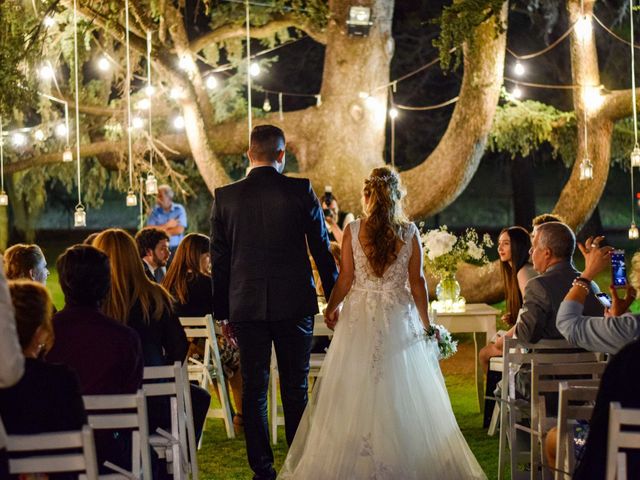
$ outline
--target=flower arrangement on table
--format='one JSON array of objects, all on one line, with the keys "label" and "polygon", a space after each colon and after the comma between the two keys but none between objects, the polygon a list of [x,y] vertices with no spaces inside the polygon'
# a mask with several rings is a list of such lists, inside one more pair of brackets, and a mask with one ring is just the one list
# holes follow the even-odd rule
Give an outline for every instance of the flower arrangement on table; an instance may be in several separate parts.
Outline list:
[{"label": "flower arrangement on table", "polygon": [[458,340],[453,340],[450,332],[442,325],[435,324],[431,324],[429,328],[424,330],[427,341],[436,341],[438,346],[439,352],[438,360],[442,360],[447,359],[454,355],[457,351]]},{"label": "flower arrangement on table", "polygon": [[494,246],[489,234],[484,234],[482,240],[474,229],[468,229],[462,234],[458,236],[450,232],[445,225],[437,229],[429,230],[422,234],[425,268],[440,279],[436,289],[437,300],[433,302],[432,306],[435,310],[449,312],[464,311],[466,302],[460,295],[460,286],[455,277],[460,263],[464,262],[480,266],[489,262],[484,248]]}]

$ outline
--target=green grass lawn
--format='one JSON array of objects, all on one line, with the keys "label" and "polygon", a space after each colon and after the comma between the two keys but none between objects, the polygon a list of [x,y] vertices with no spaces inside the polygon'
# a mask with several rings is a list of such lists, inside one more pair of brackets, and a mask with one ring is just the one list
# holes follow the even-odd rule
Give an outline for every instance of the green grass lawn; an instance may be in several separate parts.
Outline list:
[{"label": "green grass lawn", "polygon": [[[482,417],[477,407],[473,375],[447,374],[446,381],[453,408],[460,427],[470,447],[490,480],[497,478],[498,448],[498,436],[491,437],[487,436],[486,430],[482,428]],[[251,471],[248,467],[243,437],[227,440],[222,420],[209,420],[204,436],[203,445],[198,455],[201,474],[201,478],[209,480],[251,479]],[[284,439],[284,428],[279,427],[279,441],[274,450],[276,470],[280,467],[284,460],[286,453],[286,443]]]}]

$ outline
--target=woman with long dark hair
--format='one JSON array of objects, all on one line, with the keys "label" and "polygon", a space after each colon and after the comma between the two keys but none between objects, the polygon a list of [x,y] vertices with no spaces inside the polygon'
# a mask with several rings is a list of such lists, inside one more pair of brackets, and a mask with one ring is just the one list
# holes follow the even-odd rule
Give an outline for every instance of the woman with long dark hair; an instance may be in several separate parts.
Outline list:
[{"label": "woman with long dark hair", "polygon": [[331,478],[400,478],[408,480],[430,478],[457,479],[486,479],[460,431],[453,413],[438,361],[438,346],[424,337],[424,329],[429,326],[427,289],[422,269],[422,251],[417,227],[405,219],[401,201],[404,193],[397,173],[389,168],[375,168],[366,180],[363,193],[365,217],[349,224],[344,231],[339,278],[331,294],[325,314],[326,323],[336,331],[311,397],[279,478],[309,480]]},{"label": "woman with long dark hair", "polygon": [[489,362],[492,357],[502,356],[504,340],[504,336],[513,337],[514,328],[523,300],[526,283],[537,274],[529,261],[529,252],[531,248],[531,237],[525,228],[514,226],[502,230],[498,239],[498,252],[500,259],[500,266],[504,288],[506,304],[506,312],[501,319],[511,327],[505,334],[497,337],[494,343],[490,343],[479,351],[479,357],[484,371],[488,372]]},{"label": "woman with long dark hair", "polygon": [[[213,297],[211,278],[211,265],[209,249],[210,242],[208,236],[196,233],[189,233],[179,244],[174,257],[162,283],[174,298],[174,310],[179,317],[199,317],[212,313]],[[239,373],[240,361],[238,348],[228,344],[223,336],[217,336],[218,342],[225,375],[233,393],[236,413],[233,420],[237,428],[243,425],[242,414],[242,378]]]}]

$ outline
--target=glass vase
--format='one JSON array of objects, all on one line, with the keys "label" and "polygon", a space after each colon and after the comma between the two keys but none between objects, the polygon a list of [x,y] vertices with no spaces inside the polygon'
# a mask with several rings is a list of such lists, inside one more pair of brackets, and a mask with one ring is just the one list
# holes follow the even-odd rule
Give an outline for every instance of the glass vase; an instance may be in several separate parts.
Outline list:
[{"label": "glass vase", "polygon": [[460,285],[455,276],[455,272],[451,272],[442,276],[436,287],[436,295],[438,302],[439,302],[446,306],[453,306],[459,301],[461,288]]}]

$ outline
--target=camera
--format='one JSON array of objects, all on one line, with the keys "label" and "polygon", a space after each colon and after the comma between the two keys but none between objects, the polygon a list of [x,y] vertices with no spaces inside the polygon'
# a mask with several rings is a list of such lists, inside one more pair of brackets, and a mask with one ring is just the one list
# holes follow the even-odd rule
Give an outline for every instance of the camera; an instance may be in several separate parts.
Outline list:
[{"label": "camera", "polygon": [[[324,206],[325,205],[330,206],[332,202],[334,199],[334,197],[332,193],[332,187],[330,186],[325,186],[324,194],[322,195],[321,200]],[[325,216],[326,214],[326,209],[325,211]]]}]

